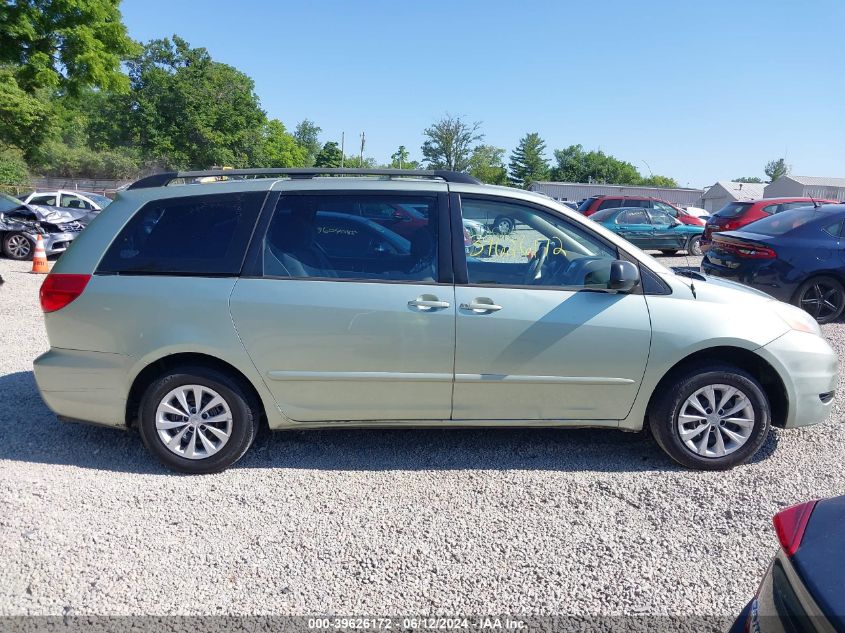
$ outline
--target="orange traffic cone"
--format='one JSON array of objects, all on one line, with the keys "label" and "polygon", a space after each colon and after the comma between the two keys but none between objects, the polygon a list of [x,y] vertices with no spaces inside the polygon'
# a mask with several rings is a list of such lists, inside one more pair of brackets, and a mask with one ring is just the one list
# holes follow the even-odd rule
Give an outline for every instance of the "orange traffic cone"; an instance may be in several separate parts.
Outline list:
[{"label": "orange traffic cone", "polygon": [[43,242],[41,235],[38,234],[33,259],[32,273],[45,274],[49,273],[49,269]]}]

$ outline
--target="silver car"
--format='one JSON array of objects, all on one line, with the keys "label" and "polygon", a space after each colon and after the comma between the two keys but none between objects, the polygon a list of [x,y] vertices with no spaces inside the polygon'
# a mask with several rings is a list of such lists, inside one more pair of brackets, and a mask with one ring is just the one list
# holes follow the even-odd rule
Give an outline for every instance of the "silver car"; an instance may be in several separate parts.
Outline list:
[{"label": "silver car", "polygon": [[[46,277],[41,294],[51,349],[35,360],[35,376],[44,401],[62,418],[138,431],[149,450],[171,469],[192,473],[220,472],[246,453],[260,424],[275,430],[327,427],[459,427],[492,426],[648,428],[668,455],[685,467],[724,470],[751,459],[774,426],[793,428],[822,422],[830,411],[836,379],[837,359],[812,318],[799,309],[733,283],[675,274],[618,236],[551,199],[521,190],[482,185],[465,174],[438,171],[356,170],[231,170],[160,174],[136,182],[90,224]],[[375,203],[416,207],[424,218],[406,238],[356,216],[355,209]],[[467,248],[462,217],[513,219],[511,232],[483,234]],[[196,181],[211,176],[226,178],[208,185]]]}]

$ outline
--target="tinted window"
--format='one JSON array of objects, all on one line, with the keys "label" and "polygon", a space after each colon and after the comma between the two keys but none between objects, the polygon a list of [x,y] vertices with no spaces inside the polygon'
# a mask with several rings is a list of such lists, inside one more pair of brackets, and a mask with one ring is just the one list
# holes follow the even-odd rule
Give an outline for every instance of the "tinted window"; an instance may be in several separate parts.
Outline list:
[{"label": "tinted window", "polygon": [[554,214],[507,201],[462,198],[462,211],[477,216],[496,217],[504,215],[514,220],[514,229],[508,234],[489,233],[475,238],[467,250],[468,279],[471,284],[487,284],[606,288],[609,279],[610,263],[618,257],[616,249],[582,228]]},{"label": "tinted window", "polygon": [[631,210],[620,213],[616,221],[617,224],[650,224],[648,215],[645,209],[642,210]]},{"label": "tinted window", "polygon": [[595,222],[602,223],[613,217],[617,213],[617,209],[603,209],[605,210],[598,211],[591,215],[589,219]]},{"label": "tinted window", "polygon": [[841,229],[842,223],[841,221],[828,225],[823,228],[824,232],[825,232],[834,237],[839,237]]},{"label": "tinted window", "polygon": [[649,200],[631,199],[624,199],[621,206],[628,207],[633,207],[648,208],[651,206],[651,202]]},{"label": "tinted window", "polygon": [[612,208],[617,208],[622,206],[623,200],[619,199],[610,199],[608,200],[604,200],[599,204],[599,209]]},{"label": "tinted window", "polygon": [[657,211],[653,211],[650,215],[653,224],[660,225],[672,225],[676,223],[675,219],[671,216],[665,213]]},{"label": "tinted window", "polygon": [[437,277],[437,197],[431,196],[384,195],[287,195],[280,198],[264,242],[264,274],[268,276],[302,278],[306,277],[434,282]]},{"label": "tinted window", "polygon": [[665,203],[659,202],[654,202],[653,205],[654,209],[662,212],[667,214],[672,217],[677,217],[678,211],[673,207]]},{"label": "tinted window", "polygon": [[28,203],[32,204],[50,206],[57,206],[57,194],[48,194],[47,195],[43,195],[33,196]]},{"label": "tinted window", "polygon": [[266,194],[262,192],[184,197],[154,201],[143,206],[120,232],[101,261],[98,272],[125,273],[239,274],[246,249],[261,206]]},{"label": "tinted window", "polygon": [[727,204],[714,214],[714,216],[724,218],[737,218],[744,214],[747,209],[753,204],[749,202],[733,202]]},{"label": "tinted window", "polygon": [[587,198],[580,203],[577,210],[582,213],[584,213],[589,210],[589,209],[592,204],[596,199],[595,197]]},{"label": "tinted window", "polygon": [[756,221],[752,223],[744,230],[755,233],[772,236],[781,235],[798,228],[813,220],[817,219],[828,212],[811,207],[802,207],[770,216]]}]

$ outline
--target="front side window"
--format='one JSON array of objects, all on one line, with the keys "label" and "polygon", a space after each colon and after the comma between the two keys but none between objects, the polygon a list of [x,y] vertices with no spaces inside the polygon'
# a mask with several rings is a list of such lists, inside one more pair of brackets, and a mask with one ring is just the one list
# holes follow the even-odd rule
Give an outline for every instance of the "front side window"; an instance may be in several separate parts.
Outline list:
[{"label": "front side window", "polygon": [[490,199],[461,198],[463,217],[495,218],[504,216],[512,219],[514,228],[507,234],[490,232],[475,236],[467,251],[468,280],[470,284],[489,285],[606,288],[609,280],[610,264],[618,255],[616,248],[584,229],[555,214],[522,204]]},{"label": "front side window", "polygon": [[228,275],[240,273],[248,243],[265,196],[264,192],[183,197],[158,200],[144,205],[123,228],[104,256],[98,268],[99,273],[148,274]]},{"label": "front side window", "polygon": [[75,195],[66,194],[62,194],[61,199],[61,207],[70,208],[91,210],[94,208],[92,204],[82,198]]},{"label": "front side window", "polygon": [[655,201],[653,204],[653,208],[658,211],[662,212],[672,217],[677,217],[678,212],[675,208],[670,205],[663,203]]},{"label": "front side window", "polygon": [[609,208],[617,208],[622,206],[623,200],[619,199],[606,199],[601,202],[599,206],[599,210]]},{"label": "front side window", "polygon": [[653,224],[660,225],[672,225],[676,223],[674,218],[668,214],[660,211],[655,210],[651,212],[651,220]]},{"label": "front side window", "polygon": [[435,282],[437,278],[437,196],[397,194],[355,194],[343,195],[309,194],[281,196],[264,240],[263,263],[265,276],[280,277]]}]

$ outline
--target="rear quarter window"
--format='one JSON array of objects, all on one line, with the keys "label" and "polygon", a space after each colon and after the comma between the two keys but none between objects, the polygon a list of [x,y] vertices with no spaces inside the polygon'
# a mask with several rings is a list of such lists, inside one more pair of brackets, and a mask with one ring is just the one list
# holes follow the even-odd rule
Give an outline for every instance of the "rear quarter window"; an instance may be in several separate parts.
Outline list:
[{"label": "rear quarter window", "polygon": [[266,193],[262,192],[239,193],[183,197],[158,200],[145,204],[123,228],[110,246],[100,263],[97,273],[138,274],[165,274],[234,275],[240,272],[247,247]]}]

